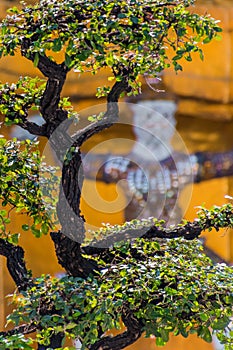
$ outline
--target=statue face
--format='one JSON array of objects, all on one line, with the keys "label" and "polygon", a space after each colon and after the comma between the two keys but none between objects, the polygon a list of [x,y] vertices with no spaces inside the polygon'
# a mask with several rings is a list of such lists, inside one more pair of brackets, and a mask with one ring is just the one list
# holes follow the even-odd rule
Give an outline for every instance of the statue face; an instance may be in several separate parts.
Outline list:
[{"label": "statue face", "polygon": [[144,148],[143,153],[145,158],[145,148],[151,153],[158,153],[159,158],[161,159],[161,155],[164,159],[170,151],[171,147],[171,139],[174,134],[176,121],[175,122],[174,114],[176,110],[176,104],[172,101],[161,100],[157,101],[145,101],[131,106],[134,114],[133,116],[134,130],[137,140],[136,138],[137,145],[135,145],[138,153],[140,147]]}]

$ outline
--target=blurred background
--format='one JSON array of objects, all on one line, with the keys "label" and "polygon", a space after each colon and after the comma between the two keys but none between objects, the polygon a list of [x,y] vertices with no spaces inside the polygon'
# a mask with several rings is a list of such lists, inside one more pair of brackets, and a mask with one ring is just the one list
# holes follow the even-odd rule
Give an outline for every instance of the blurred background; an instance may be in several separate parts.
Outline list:
[{"label": "blurred background", "polygon": [[[183,62],[183,71],[177,75],[171,70],[167,70],[161,77],[161,81],[148,78],[142,78],[143,88],[143,94],[130,102],[137,102],[163,100],[169,111],[169,100],[176,104],[176,110],[172,112],[176,122],[176,128],[190,153],[207,151],[218,152],[225,152],[233,149],[233,69],[232,61],[233,29],[233,5],[232,0],[197,0],[195,7],[191,10],[200,13],[209,13],[215,18],[221,21],[220,25],[223,29],[222,40],[213,42],[203,47],[204,55],[204,62],[194,55],[193,62]],[[196,216],[196,206],[204,204],[207,208],[213,205],[220,205],[226,202],[225,195],[233,196],[233,177],[224,177],[186,186],[182,191],[179,201],[181,207],[185,212],[184,217],[189,220],[193,220]],[[76,110],[85,116],[89,109],[105,101],[95,99],[96,88],[107,83],[108,72],[104,71],[94,77],[86,73],[80,76],[76,73],[70,73],[64,89],[64,96],[70,96]],[[58,264],[54,252],[53,246],[49,236],[38,239],[24,232],[21,237],[21,245],[24,247],[28,266],[36,277],[44,272],[59,276],[64,272]],[[101,154],[118,153],[127,155],[132,149],[137,136],[133,129],[133,113],[131,109],[127,114],[130,121],[129,124],[118,125],[95,136],[83,146],[83,152],[87,152],[97,145],[101,143]],[[18,56],[0,59],[0,81],[14,82],[22,75],[39,75],[37,69],[28,61]],[[233,263],[233,238],[231,230],[222,230],[216,233],[204,233],[205,241],[210,251],[229,263]],[[125,221],[124,204],[120,210],[115,210],[110,214],[103,210],[98,211],[98,202],[94,205],[90,205],[84,198],[82,202],[82,210],[89,224],[98,227],[104,222],[108,222],[112,224],[121,223]],[[99,196],[103,198],[105,202],[126,202],[125,190],[115,184],[107,184],[102,181],[89,180],[85,180],[85,193],[93,193],[97,190]],[[1,329],[4,327],[5,317],[9,311],[5,295],[13,292],[15,287],[12,282],[5,266],[5,259],[0,256],[0,301],[1,305],[0,316]],[[193,336],[186,339],[179,337],[172,338],[164,349],[191,350],[197,349],[204,350],[222,349],[218,344],[208,344]],[[141,339],[127,350],[137,350],[141,349],[152,350],[157,349],[154,339]],[[6,1],[0,0],[0,18],[4,17],[7,8],[20,4],[17,0]],[[120,138],[133,141],[121,144],[116,151],[114,143],[103,141]],[[22,224],[22,217],[15,217],[12,227],[12,231]],[[2,133],[10,136],[11,130],[4,128]],[[36,1],[27,1],[31,3]]]}]

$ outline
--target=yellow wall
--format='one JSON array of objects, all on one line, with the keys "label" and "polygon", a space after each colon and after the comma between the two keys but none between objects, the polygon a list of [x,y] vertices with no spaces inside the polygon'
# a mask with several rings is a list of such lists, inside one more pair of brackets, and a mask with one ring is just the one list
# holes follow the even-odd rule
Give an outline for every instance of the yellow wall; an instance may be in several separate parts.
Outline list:
[{"label": "yellow wall", "polygon": [[204,13],[208,12],[213,17],[221,21],[219,24],[223,29],[222,38],[221,40],[213,40],[211,43],[203,45],[204,57],[204,63],[200,59],[198,53],[194,55],[192,63],[185,61],[182,62],[183,68],[183,72],[178,73],[178,76],[171,71],[165,72],[165,80],[173,89],[178,95],[186,96],[227,103],[233,99],[232,82],[232,45],[233,35],[232,31],[233,21],[233,8],[229,1],[228,5],[213,5],[209,3],[195,6],[195,12]]}]

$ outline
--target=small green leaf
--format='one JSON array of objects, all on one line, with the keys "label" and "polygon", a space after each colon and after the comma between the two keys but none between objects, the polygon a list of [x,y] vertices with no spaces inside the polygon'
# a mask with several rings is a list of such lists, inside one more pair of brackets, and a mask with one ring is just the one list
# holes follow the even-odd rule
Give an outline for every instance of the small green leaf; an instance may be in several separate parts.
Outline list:
[{"label": "small green leaf", "polygon": [[200,335],[202,339],[203,338],[206,342],[211,343],[212,341],[212,336],[209,329],[208,328],[204,328],[201,333]]},{"label": "small green leaf", "polygon": [[71,68],[72,64],[73,66],[73,61],[71,57],[66,53],[65,56],[65,65],[69,68]]},{"label": "small green leaf", "polygon": [[54,38],[52,50],[55,52],[59,52],[62,48],[62,42],[60,38],[56,38],[55,40]]},{"label": "small green leaf", "polygon": [[18,244],[19,238],[20,235],[17,233],[12,235],[11,236],[11,242],[15,244]]},{"label": "small green leaf", "polygon": [[39,62],[39,54],[37,53],[35,53],[33,64],[34,64],[34,67],[37,67]]}]

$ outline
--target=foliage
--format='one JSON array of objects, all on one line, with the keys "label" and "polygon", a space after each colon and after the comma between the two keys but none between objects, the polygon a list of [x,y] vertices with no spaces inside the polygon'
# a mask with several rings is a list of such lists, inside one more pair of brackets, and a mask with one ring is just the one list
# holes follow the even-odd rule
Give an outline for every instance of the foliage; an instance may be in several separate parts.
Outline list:
[{"label": "foliage", "polygon": [[25,140],[27,141],[7,140],[1,137],[0,142],[0,161],[1,165],[0,172],[0,195],[1,205],[4,209],[0,210],[0,237],[5,238],[17,244],[18,234],[9,232],[8,225],[11,221],[11,215],[15,212],[29,216],[32,222],[29,224],[23,224],[21,228],[25,231],[30,230],[37,238],[43,234],[47,234],[55,222],[55,203],[51,194],[57,190],[57,177],[55,168],[48,167],[42,162],[40,153],[38,149],[38,141]]},{"label": "foliage", "polygon": [[[140,2],[135,0],[121,1],[114,1],[110,0],[98,1],[68,0],[64,1],[42,0],[36,5],[24,5],[21,11],[15,7],[10,10],[8,15],[1,25],[0,44],[0,55],[14,55],[17,49],[21,49],[23,54],[29,58],[33,58],[34,66],[38,65],[40,55],[47,55],[53,61],[53,53],[62,52],[65,66],[69,69],[73,68],[78,72],[90,71],[95,75],[103,66],[111,69],[110,81],[120,81],[125,74],[129,74],[128,79],[131,92],[137,94],[140,87],[139,75],[144,74],[156,75],[172,64],[176,71],[182,70],[182,65],[178,62],[184,57],[187,61],[192,61],[191,54],[197,51],[203,59],[202,45],[211,41],[221,31],[217,21],[206,15],[202,16],[192,13],[186,8],[194,2],[190,0],[148,0]],[[98,96],[105,95],[109,92],[109,87],[101,87],[98,91]],[[169,56],[168,51],[170,47],[175,53]]]},{"label": "foliage", "polygon": [[5,121],[6,125],[11,125],[12,119],[17,124],[20,120],[15,119],[15,114],[18,113],[21,118],[26,117],[28,108],[35,109],[39,109],[39,104],[43,91],[45,87],[45,82],[38,78],[21,77],[16,84],[12,84],[4,83],[6,84],[1,84],[0,112],[5,115]]},{"label": "foliage", "polygon": [[[22,123],[28,115],[28,110],[35,111],[39,110],[40,106],[40,102],[44,92],[46,85],[46,81],[37,77],[31,78],[33,77],[24,76],[26,77],[20,77],[16,84],[10,84],[8,83],[0,84],[0,113],[5,115],[4,122],[7,126],[11,126],[13,124],[18,124]],[[65,97],[60,100],[60,107],[65,109],[69,113],[69,117],[73,117],[77,114],[74,113],[70,102],[68,98]]]},{"label": "foliage", "polygon": [[[80,338],[83,349],[100,349],[113,350],[126,347],[138,339],[144,331],[146,336],[155,335],[157,345],[165,345],[171,333],[185,337],[194,332],[209,343],[215,333],[228,350],[233,346],[233,332],[226,333],[232,314],[233,288],[231,283],[233,270],[224,264],[215,265],[203,253],[201,244],[197,239],[203,230],[233,226],[232,204],[210,209],[201,208],[195,223],[184,222],[177,226],[165,229],[162,221],[151,219],[141,221],[135,220],[120,226],[107,225],[94,234],[92,242],[77,242],[71,239],[74,230],[83,233],[84,221],[79,208],[82,184],[77,178],[77,167],[82,164],[79,146],[92,135],[112,125],[119,115],[115,104],[123,93],[136,94],[140,91],[140,75],[149,74],[156,77],[160,72],[171,65],[177,71],[182,70],[182,58],[191,61],[191,54],[197,52],[203,59],[202,46],[216,37],[221,30],[213,18],[192,13],[189,6],[193,4],[192,0],[96,1],[88,0],[40,0],[37,5],[22,4],[22,9],[12,8],[0,26],[0,56],[14,55],[19,52],[39,69],[46,79],[34,77],[22,77],[14,84],[0,83],[0,109],[6,126],[17,124],[31,133],[48,139],[62,123],[75,114],[68,98],[61,98],[62,89],[68,72],[72,69],[80,73],[89,71],[95,74],[102,68],[109,68],[109,81],[114,84],[110,87],[101,87],[96,96],[107,95],[107,112],[97,116],[89,116],[90,123],[86,129],[81,129],[65,151],[57,154],[63,163],[62,174],[42,162],[38,148],[38,142],[0,139],[0,198],[2,208],[0,212],[0,254],[7,258],[7,266],[18,288],[13,297],[15,309],[8,317],[8,323],[14,323],[15,327],[11,331],[0,332],[0,349],[32,349],[36,342],[38,349],[64,349],[66,338]],[[9,225],[13,210],[30,218],[29,224],[23,224],[22,229],[38,237],[55,228],[56,219],[61,229],[51,233],[59,263],[67,270],[65,277],[58,279],[47,275],[32,279],[27,272],[22,249],[18,245],[18,232],[10,232]],[[118,236],[118,242],[106,248],[97,248],[96,236],[102,239]],[[29,121],[28,116],[33,110],[39,111],[45,123],[41,126]],[[104,334],[111,328],[121,328],[122,322],[128,330],[117,337],[109,337]],[[57,140],[53,138],[53,146],[66,144],[66,130],[62,129]],[[139,231],[142,237],[123,241],[120,237],[126,237]],[[64,210],[64,196],[72,210]],[[53,194],[60,191],[57,204]],[[36,331],[36,339],[27,335]],[[64,235],[70,230],[71,236]]]},{"label": "foliage", "polygon": [[[73,338],[79,337],[85,349],[97,340],[99,336],[97,330],[99,324],[104,332],[111,328],[120,328],[120,318],[124,304],[128,306],[135,316],[141,319],[146,336],[155,335],[157,345],[164,345],[168,340],[171,333],[186,337],[190,334],[195,333],[208,342],[212,342],[212,333],[217,333],[219,338],[232,345],[232,335],[225,335],[225,330],[230,323],[232,314],[233,290],[232,281],[233,269],[223,264],[214,265],[205,255],[200,240],[186,242],[182,239],[152,241],[137,239],[129,250],[129,243],[122,243],[112,248],[111,252],[115,257],[114,263],[108,264],[102,262],[102,270],[97,277],[91,276],[87,279],[73,278],[66,276],[60,279],[55,279],[48,276],[42,276],[35,281],[35,286],[20,296],[16,295],[15,300],[17,308],[8,319],[18,325],[20,321],[40,324],[43,328],[37,335],[37,341],[42,344],[48,344],[50,335],[54,333],[65,332],[66,336]],[[53,311],[48,315],[48,309]]]}]

